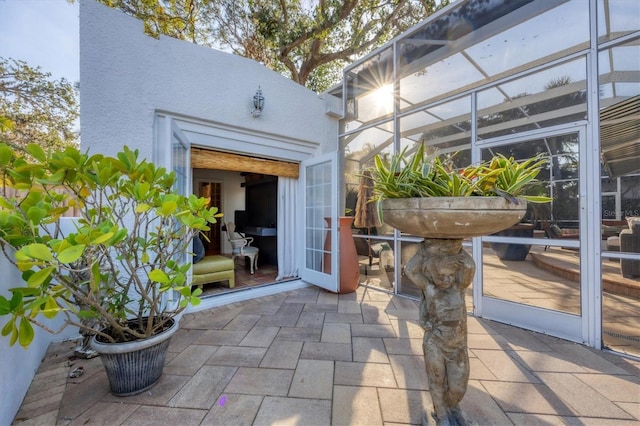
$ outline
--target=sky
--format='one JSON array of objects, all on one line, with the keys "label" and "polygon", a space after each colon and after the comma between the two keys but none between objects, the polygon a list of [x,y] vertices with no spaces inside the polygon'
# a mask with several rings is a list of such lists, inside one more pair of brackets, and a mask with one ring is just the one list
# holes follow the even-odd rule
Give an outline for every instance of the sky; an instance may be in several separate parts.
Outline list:
[{"label": "sky", "polygon": [[0,57],[24,60],[32,67],[40,66],[44,72],[50,72],[54,79],[65,78],[73,83],[79,81],[79,4],[78,0],[71,4],[65,0],[0,0]]}]

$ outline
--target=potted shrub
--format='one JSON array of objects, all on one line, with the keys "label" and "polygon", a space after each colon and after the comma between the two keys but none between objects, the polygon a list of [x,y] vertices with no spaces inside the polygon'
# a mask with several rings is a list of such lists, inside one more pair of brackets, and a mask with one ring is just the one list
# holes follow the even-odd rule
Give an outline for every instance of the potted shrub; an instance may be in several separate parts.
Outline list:
[{"label": "potted shrub", "polygon": [[[469,377],[465,291],[472,282],[475,271],[474,259],[461,247],[464,238],[495,233],[518,222],[526,212],[527,201],[544,202],[546,197],[523,196],[524,189],[534,181],[545,161],[539,157],[519,163],[500,155],[486,162],[459,170],[437,157],[425,158],[422,144],[411,157],[406,158],[406,149],[391,158],[387,165],[376,155],[372,176],[381,219],[400,231],[425,238],[416,254],[405,265],[404,272],[421,291],[419,322],[424,329],[423,346],[427,376],[434,408],[432,416],[438,425],[468,425],[469,421],[458,406],[466,391]],[[432,424],[425,413],[421,424]]]},{"label": "potted shrub", "polygon": [[[178,317],[188,304],[199,304],[200,288],[192,291],[188,276],[192,238],[202,231],[206,231],[219,215],[216,207],[208,208],[206,199],[174,193],[175,175],[138,158],[138,151],[126,147],[114,157],[86,154],[73,147],[47,154],[35,143],[27,147],[28,155],[24,155],[0,143],[0,170],[3,185],[0,197],[0,244],[5,254],[21,271],[25,286],[10,288],[11,298],[0,297],[0,315],[9,316],[1,335],[9,337],[11,343],[27,347],[34,338],[34,325],[52,332],[40,319],[64,315],[64,326],[77,326],[81,333],[93,335],[92,345],[102,356],[113,393],[123,395],[138,393],[151,386],[159,379],[170,337],[177,328]],[[77,217],[65,230],[62,216],[73,208]],[[155,372],[142,372],[142,367],[155,367]],[[125,368],[132,372],[111,372],[115,368]]]}]

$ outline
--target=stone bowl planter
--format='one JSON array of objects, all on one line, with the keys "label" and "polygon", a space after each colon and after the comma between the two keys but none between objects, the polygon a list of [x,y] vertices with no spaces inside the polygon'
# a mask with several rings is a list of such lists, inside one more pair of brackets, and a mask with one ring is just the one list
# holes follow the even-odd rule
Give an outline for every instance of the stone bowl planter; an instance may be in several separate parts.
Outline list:
[{"label": "stone bowl planter", "polygon": [[426,238],[460,239],[470,237],[489,235],[514,225],[526,214],[527,201],[523,199],[518,199],[518,204],[509,201],[501,197],[472,197],[437,197],[382,199],[382,218],[385,223],[405,233]]}]

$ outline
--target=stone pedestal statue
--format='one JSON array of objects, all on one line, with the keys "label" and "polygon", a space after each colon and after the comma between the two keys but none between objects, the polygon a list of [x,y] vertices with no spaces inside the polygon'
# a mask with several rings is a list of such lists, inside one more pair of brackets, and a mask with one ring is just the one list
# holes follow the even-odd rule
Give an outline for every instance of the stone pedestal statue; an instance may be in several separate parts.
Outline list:
[{"label": "stone pedestal statue", "polygon": [[[466,392],[469,375],[469,362],[467,346],[467,316],[465,300],[465,290],[472,282],[475,269],[475,264],[471,256],[462,249],[462,239],[424,239],[418,252],[408,263],[405,269],[406,275],[422,290],[419,314],[419,322],[425,331],[423,339],[423,348],[429,387],[434,407],[434,418],[437,423],[443,425],[466,425],[471,423],[463,416],[459,404]],[[426,416],[422,423],[430,423]]]},{"label": "stone pedestal statue", "polygon": [[515,204],[498,197],[434,197],[428,198],[387,199],[381,201],[384,222],[403,232],[425,238],[415,256],[408,261],[404,272],[421,290],[419,321],[424,330],[423,345],[425,364],[434,411],[431,415],[426,413],[423,417],[423,425],[436,424],[441,426],[474,424],[461,410],[460,405],[466,391],[470,373],[467,343],[467,316],[464,291],[471,285],[475,271],[475,261],[462,247],[463,238],[490,234],[509,227],[520,220],[526,212],[526,201]]}]

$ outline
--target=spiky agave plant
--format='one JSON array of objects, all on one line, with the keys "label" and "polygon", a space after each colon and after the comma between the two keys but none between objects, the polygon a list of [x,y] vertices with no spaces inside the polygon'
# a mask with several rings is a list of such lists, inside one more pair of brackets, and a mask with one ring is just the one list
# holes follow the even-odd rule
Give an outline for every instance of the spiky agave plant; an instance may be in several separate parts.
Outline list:
[{"label": "spiky agave plant", "polygon": [[546,203],[552,201],[548,196],[527,194],[526,191],[536,185],[539,172],[547,165],[547,159],[539,155],[519,162],[513,158],[498,154],[490,160],[460,169],[456,168],[450,160],[446,161],[437,156],[425,157],[425,147],[421,144],[412,156],[406,156],[407,148],[392,156],[389,162],[385,162],[379,154],[375,158],[371,174],[374,184],[374,202],[387,198],[447,197],[484,196],[501,196],[517,204],[517,198],[522,198],[532,203]]}]

